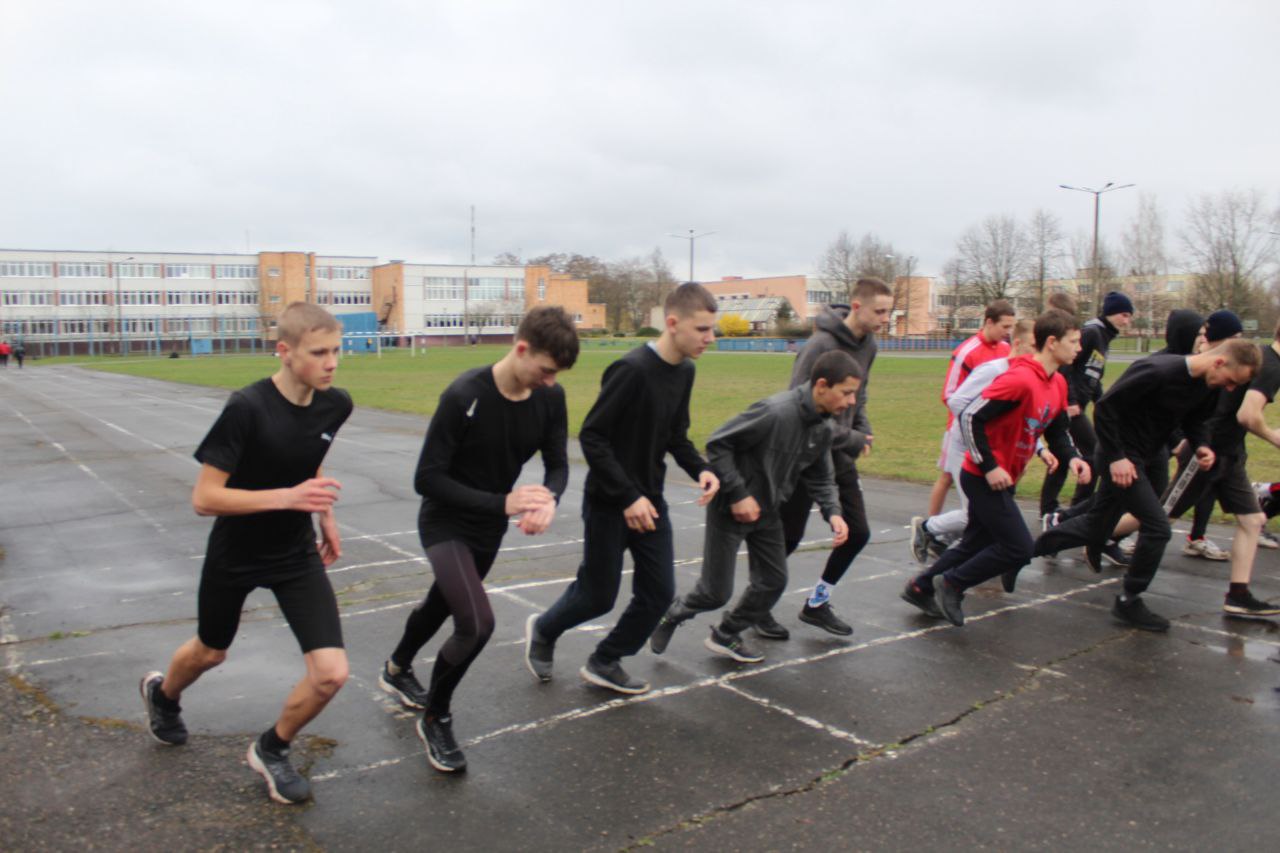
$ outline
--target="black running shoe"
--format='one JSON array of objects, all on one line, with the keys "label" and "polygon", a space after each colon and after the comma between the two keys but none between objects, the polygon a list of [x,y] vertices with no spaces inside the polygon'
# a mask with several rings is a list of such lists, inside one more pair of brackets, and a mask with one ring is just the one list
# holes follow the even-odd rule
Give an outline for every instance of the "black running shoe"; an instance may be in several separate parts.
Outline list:
[{"label": "black running shoe", "polygon": [[401,668],[399,674],[393,676],[390,672],[388,666],[385,662],[378,678],[378,685],[383,691],[396,697],[402,705],[408,708],[419,710],[426,709],[429,697],[427,691],[416,678],[411,666]]},{"label": "black running shoe", "polygon": [[156,670],[145,675],[140,683],[140,691],[148,717],[149,731],[155,740],[166,745],[184,745],[188,739],[188,731],[181,717],[181,709],[178,703],[168,700],[160,691],[164,675]]},{"label": "black running shoe", "polygon": [[429,764],[440,772],[449,773],[465,772],[467,766],[467,762],[454,737],[452,730],[452,715],[445,715],[428,719],[425,715],[417,721],[416,728],[419,737],[425,745]]},{"label": "black running shoe", "polygon": [[945,619],[944,615],[938,607],[932,587],[925,589],[917,586],[914,580],[909,580],[900,595],[903,600],[916,607],[932,618]]},{"label": "black running shoe", "polygon": [[764,660],[765,656],[752,646],[739,634],[732,634],[720,631],[718,627],[712,626],[710,636],[704,641],[704,645],[711,651],[717,654],[729,657],[736,661],[744,663],[758,663]]},{"label": "black running shoe", "polygon": [[551,681],[555,643],[543,640],[536,630],[536,623],[539,614],[531,614],[526,621],[525,630],[525,660],[527,668],[539,681],[545,683]]},{"label": "black running shoe", "polygon": [[1170,626],[1169,620],[1149,610],[1142,599],[1138,596],[1129,602],[1125,602],[1117,595],[1112,611],[1113,617],[1133,627],[1143,630],[1155,632],[1167,631]]},{"label": "black running shoe", "polygon": [[602,661],[594,654],[588,658],[587,664],[580,669],[580,676],[589,683],[624,694],[633,695],[642,694],[649,691],[650,687],[648,683],[629,675],[617,660],[611,661]]},{"label": "black running shoe", "polygon": [[288,749],[277,753],[263,748],[259,737],[251,743],[247,753],[247,760],[251,768],[260,774],[267,783],[269,795],[274,801],[285,804],[295,804],[303,802],[311,797],[311,788],[307,779],[300,775],[288,760]]},{"label": "black running shoe", "polygon": [[1131,561],[1129,557],[1123,552],[1118,542],[1111,541],[1104,545],[1101,551],[1101,558],[1113,566],[1120,567],[1128,567]]},{"label": "black running shoe", "polygon": [[1001,574],[1001,583],[1003,590],[1007,593],[1011,593],[1015,592],[1017,579],[1020,569],[1020,567],[1005,572]]},{"label": "black running shoe", "polygon": [[1247,618],[1262,618],[1280,615],[1280,607],[1254,597],[1250,591],[1246,590],[1242,595],[1236,596],[1228,593],[1224,600],[1223,610],[1228,615]]},{"label": "black running shoe", "polygon": [[650,647],[654,654],[660,655],[664,653],[676,629],[680,625],[682,620],[674,619],[669,612],[663,615],[650,638]]},{"label": "black running shoe", "polygon": [[758,636],[764,639],[782,641],[790,639],[790,632],[786,627],[777,622],[775,618],[770,613],[754,625],[753,629]]},{"label": "black running shoe", "polygon": [[945,618],[955,626],[959,627],[964,625],[964,616],[962,608],[963,592],[954,588],[951,584],[946,581],[944,574],[934,575],[933,582],[935,597],[939,608]]},{"label": "black running shoe", "polygon": [[850,636],[853,632],[853,628],[836,616],[832,607],[828,601],[816,607],[812,607],[807,602],[798,616],[801,621],[840,636]]}]

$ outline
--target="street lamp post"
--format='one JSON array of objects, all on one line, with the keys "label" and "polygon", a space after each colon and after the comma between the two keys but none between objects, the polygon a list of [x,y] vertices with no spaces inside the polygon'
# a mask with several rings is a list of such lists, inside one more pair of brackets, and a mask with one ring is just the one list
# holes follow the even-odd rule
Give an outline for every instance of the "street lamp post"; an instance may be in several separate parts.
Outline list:
[{"label": "street lamp post", "polygon": [[669,236],[679,239],[685,239],[689,241],[689,276],[688,281],[695,281],[694,274],[694,247],[697,239],[717,233],[713,231],[700,234],[695,234],[694,229],[689,229],[689,235],[670,234]]},{"label": "street lamp post", "polygon": [[119,266],[120,263],[134,260],[134,256],[130,256],[123,261],[115,260],[112,261],[112,270],[114,274],[116,289],[115,297],[117,316],[117,347],[118,355],[124,356],[124,339],[123,318],[121,296],[122,291],[121,286],[121,280]]},{"label": "street lamp post", "polygon": [[1098,240],[1100,216],[1100,196],[1104,193],[1136,186],[1132,183],[1116,186],[1113,182],[1109,182],[1099,189],[1060,184],[1060,188],[1093,194],[1095,198],[1091,274],[1093,286],[1093,299],[1100,305],[1099,299],[1098,250]]}]

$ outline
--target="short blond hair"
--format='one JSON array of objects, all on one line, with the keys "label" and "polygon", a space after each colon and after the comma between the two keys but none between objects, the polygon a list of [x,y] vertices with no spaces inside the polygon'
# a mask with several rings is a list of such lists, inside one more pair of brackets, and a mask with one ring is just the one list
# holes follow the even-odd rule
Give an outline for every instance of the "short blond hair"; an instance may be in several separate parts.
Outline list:
[{"label": "short blond hair", "polygon": [[328,311],[318,305],[297,301],[288,305],[278,320],[277,327],[279,340],[291,346],[296,346],[305,334],[315,331],[342,331],[342,323]]}]

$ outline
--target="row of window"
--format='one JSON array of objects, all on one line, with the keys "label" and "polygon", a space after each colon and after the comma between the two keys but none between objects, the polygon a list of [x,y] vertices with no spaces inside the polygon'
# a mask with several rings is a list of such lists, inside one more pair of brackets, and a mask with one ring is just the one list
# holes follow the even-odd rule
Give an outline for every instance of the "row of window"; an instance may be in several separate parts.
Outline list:
[{"label": "row of window", "polygon": [[[510,298],[512,294],[521,297],[523,290],[523,280],[492,277],[465,278],[461,277],[425,277],[423,287],[423,300],[460,300],[464,298],[464,288],[467,299],[479,301],[496,301]],[[539,287],[539,299],[545,298],[545,283]]]},{"label": "row of window", "polygon": [[316,267],[316,278],[326,280],[368,280],[371,276],[371,269],[366,267],[340,266]]},{"label": "row of window", "polygon": [[349,291],[333,291],[319,294],[319,304],[342,305],[371,305],[371,294],[367,292]]},{"label": "row of window", "polygon": [[75,278],[108,278],[114,275],[121,278],[210,279],[238,279],[257,280],[259,266],[238,264],[222,265],[195,264],[118,263],[113,266],[105,262],[58,262],[56,268],[52,262],[6,261],[0,263],[0,277]]},{"label": "row of window", "polygon": [[[496,314],[483,316],[471,315],[470,320],[470,328],[514,328],[519,325],[523,315],[517,314]],[[441,328],[463,328],[464,316],[459,314],[430,314],[424,315],[422,328],[426,329]]]},{"label": "row of window", "polygon": [[[120,305],[256,305],[258,300],[258,292],[254,291],[192,291],[120,291]],[[63,306],[106,306],[115,304],[115,293],[110,291],[61,291],[56,294],[48,291],[2,291],[0,295],[0,303],[6,306],[45,306],[57,304]]]},{"label": "row of window", "polygon": [[[128,335],[153,335],[158,334],[184,336],[192,334],[226,334],[237,333],[256,334],[260,331],[258,318],[196,318],[173,320],[147,318],[124,320],[122,331]],[[112,320],[7,320],[0,324],[6,336],[21,337],[56,336],[71,336],[108,337],[119,334]]]}]

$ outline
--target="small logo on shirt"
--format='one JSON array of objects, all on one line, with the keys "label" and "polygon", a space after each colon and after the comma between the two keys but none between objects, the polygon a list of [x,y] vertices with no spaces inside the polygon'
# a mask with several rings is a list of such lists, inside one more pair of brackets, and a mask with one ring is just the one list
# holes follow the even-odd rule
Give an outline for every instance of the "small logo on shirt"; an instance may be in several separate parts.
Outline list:
[{"label": "small logo on shirt", "polygon": [[466,413],[467,418],[472,418],[476,410],[478,398],[472,400],[472,402]]},{"label": "small logo on shirt", "polygon": [[332,442],[332,436],[326,432],[322,432],[320,437],[327,442]]}]

